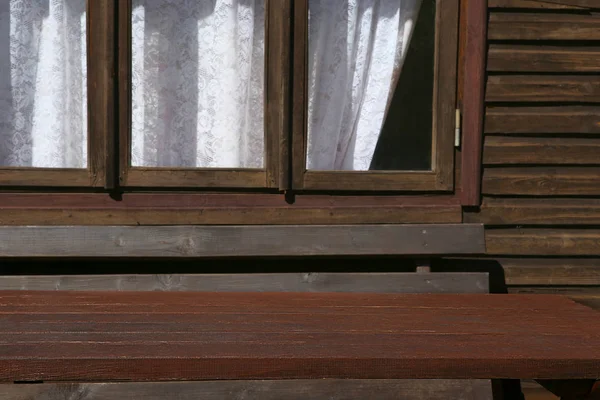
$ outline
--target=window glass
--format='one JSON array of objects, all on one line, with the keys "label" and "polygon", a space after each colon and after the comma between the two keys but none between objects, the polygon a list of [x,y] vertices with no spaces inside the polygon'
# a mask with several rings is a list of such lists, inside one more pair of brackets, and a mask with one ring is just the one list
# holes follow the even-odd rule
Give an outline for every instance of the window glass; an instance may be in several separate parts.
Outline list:
[{"label": "window glass", "polygon": [[264,99],[265,37],[265,0],[134,0],[132,22],[132,166],[159,167],[245,168],[262,168],[264,164]]},{"label": "window glass", "polygon": [[86,15],[86,0],[1,0],[0,5],[0,167],[87,168]]},{"label": "window glass", "polygon": [[341,1],[309,0],[309,52],[307,169],[314,170],[368,171],[373,170],[431,170],[435,8],[435,0],[347,0]]}]

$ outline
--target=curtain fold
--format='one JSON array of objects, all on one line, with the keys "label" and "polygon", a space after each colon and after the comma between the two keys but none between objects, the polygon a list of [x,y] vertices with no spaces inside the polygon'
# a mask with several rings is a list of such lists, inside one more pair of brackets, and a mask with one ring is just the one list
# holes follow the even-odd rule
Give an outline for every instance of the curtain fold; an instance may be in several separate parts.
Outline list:
[{"label": "curtain fold", "polygon": [[0,166],[22,167],[83,168],[87,167],[86,9],[85,0],[2,0],[0,4]]},{"label": "curtain fold", "polygon": [[[132,35],[132,165],[151,167],[261,168],[264,164],[265,0],[133,0]],[[309,0],[309,63],[308,168],[320,170],[369,170],[396,76],[401,68],[422,0]],[[86,19],[84,0],[2,0],[0,4],[0,166],[84,168],[87,164]]]},{"label": "curtain fold", "polygon": [[309,0],[309,86],[307,168],[311,170],[347,170],[364,171],[369,169],[383,124],[389,102],[395,86],[395,80],[400,72],[422,0]]}]

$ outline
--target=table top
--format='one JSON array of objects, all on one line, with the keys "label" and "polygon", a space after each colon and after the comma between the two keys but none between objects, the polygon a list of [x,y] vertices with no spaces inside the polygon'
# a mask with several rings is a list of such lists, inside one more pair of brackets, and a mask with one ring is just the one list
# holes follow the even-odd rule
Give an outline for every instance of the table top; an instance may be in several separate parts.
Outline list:
[{"label": "table top", "polygon": [[535,379],[600,378],[600,316],[596,311],[560,296],[539,295],[433,294],[261,293],[123,292],[65,292],[0,291],[0,381],[155,381],[178,380],[352,378],[360,379],[467,378],[506,378]]}]

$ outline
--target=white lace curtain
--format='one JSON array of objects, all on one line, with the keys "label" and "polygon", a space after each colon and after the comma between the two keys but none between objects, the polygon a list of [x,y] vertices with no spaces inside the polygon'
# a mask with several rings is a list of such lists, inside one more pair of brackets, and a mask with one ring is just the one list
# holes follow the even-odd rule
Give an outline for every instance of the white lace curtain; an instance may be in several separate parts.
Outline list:
[{"label": "white lace curtain", "polygon": [[27,167],[57,167],[84,168],[87,164],[87,111],[86,78],[86,0],[0,0],[0,166]]},{"label": "white lace curtain", "polygon": [[[261,168],[264,164],[264,101],[265,17],[264,0],[133,0],[132,72],[132,162],[133,166],[176,167]],[[310,0],[308,168],[324,170],[368,170],[371,162],[395,79],[401,66],[421,0]],[[0,166],[83,167],[87,164],[85,0],[0,0]]]}]

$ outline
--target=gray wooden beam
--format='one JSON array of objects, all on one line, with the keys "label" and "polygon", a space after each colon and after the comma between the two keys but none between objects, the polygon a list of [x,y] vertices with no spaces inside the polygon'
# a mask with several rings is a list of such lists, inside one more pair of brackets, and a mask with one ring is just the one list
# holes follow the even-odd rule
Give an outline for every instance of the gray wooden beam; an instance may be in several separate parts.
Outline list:
[{"label": "gray wooden beam", "polygon": [[448,224],[444,225],[397,225],[291,226],[78,226],[63,227],[43,226],[0,226],[0,257],[213,257],[248,256],[318,256],[341,255],[423,255],[446,254],[485,254],[484,228],[482,224]]},{"label": "gray wooden beam", "polygon": [[336,292],[393,293],[487,293],[489,286],[488,273],[432,273],[428,274],[410,273],[280,273],[262,274],[182,274],[154,275],[71,275],[49,276],[0,276],[0,290],[64,290],[97,291],[207,291],[232,292],[239,291],[252,292]]},{"label": "gray wooden beam", "polygon": [[307,399],[322,400],[394,400],[398,399],[415,400],[425,399],[438,400],[452,399],[457,400],[492,400],[489,380],[462,381],[458,380],[288,380],[286,381],[223,381],[155,383],[79,384],[43,384],[21,385],[0,385],[0,397],[4,400],[63,400],[67,399],[88,400],[142,399],[147,400],[164,400],[168,399],[189,400],[201,399],[206,400],[303,400]]}]

